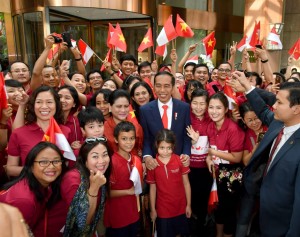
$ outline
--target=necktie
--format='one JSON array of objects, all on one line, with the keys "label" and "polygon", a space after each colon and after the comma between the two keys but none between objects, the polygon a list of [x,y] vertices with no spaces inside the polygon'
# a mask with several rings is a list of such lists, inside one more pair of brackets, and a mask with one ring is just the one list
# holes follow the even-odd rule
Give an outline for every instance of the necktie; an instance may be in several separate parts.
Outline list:
[{"label": "necktie", "polygon": [[285,128],[282,128],[279,133],[272,148],[269,158],[267,162],[266,168],[265,169],[264,174],[265,176],[267,172],[273,157],[275,151],[278,146],[278,145],[280,142],[283,135],[283,129]]},{"label": "necktie", "polygon": [[168,105],[163,105],[162,107],[164,110],[162,117],[162,119],[163,127],[167,129],[168,127],[168,118],[167,113]]}]

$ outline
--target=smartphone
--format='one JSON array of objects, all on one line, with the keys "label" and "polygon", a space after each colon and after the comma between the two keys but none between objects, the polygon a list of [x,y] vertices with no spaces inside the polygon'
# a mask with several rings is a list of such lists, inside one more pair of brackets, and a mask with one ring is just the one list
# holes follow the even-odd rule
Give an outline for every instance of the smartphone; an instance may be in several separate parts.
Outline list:
[{"label": "smartphone", "polygon": [[260,132],[257,137],[257,141],[255,142],[259,143],[263,138],[265,134],[265,132]]},{"label": "smartphone", "polygon": [[63,41],[67,43],[67,46],[68,48],[73,47],[72,43],[71,42],[71,36],[69,32],[64,32],[60,35],[62,35]]},{"label": "smartphone", "polygon": [[217,86],[218,85],[212,85],[213,90],[217,93],[218,91],[219,93],[219,90]]},{"label": "smartphone", "polygon": [[281,83],[281,79],[280,76],[276,76],[275,80],[275,84],[277,84]]},{"label": "smartphone", "polygon": [[253,51],[251,50],[247,50],[249,57],[250,64],[251,63],[255,63],[256,62],[256,58]]},{"label": "smartphone", "polygon": [[262,49],[262,46],[260,45],[255,45],[256,48]]}]

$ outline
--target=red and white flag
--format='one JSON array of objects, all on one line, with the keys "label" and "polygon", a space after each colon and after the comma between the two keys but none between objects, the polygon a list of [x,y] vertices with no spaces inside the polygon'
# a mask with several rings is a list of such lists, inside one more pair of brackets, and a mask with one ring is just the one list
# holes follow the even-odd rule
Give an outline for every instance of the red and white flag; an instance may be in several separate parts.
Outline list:
[{"label": "red and white flag", "polygon": [[215,179],[214,177],[213,182],[211,190],[209,197],[208,206],[208,213],[212,213],[212,212],[216,207],[218,203],[219,200],[218,199],[217,187],[216,178]]},{"label": "red and white flag", "polygon": [[251,47],[255,47],[257,45],[261,45],[260,36],[260,21],[256,23],[254,28],[253,31],[253,32],[250,38],[249,44]]},{"label": "red and white flag", "polygon": [[74,48],[78,45],[77,44],[76,40],[71,39],[71,43]]},{"label": "red and white flag", "polygon": [[138,156],[132,155],[132,163],[133,165],[130,176],[130,180],[133,182],[134,186],[135,194],[138,195],[142,193],[143,175],[143,169],[142,164]]},{"label": "red and white flag", "polygon": [[198,62],[199,56],[197,55],[196,55],[192,57],[187,60],[185,64],[191,62],[196,63],[194,64],[198,64]]},{"label": "red and white flag", "polygon": [[47,141],[57,145],[56,146],[62,151],[64,157],[70,160],[76,161],[76,158],[65,136],[62,132],[59,126],[53,117],[51,117],[49,124],[49,126],[43,137],[42,141]]},{"label": "red and white flag", "polygon": [[83,59],[83,63],[86,65],[87,63],[93,55],[94,54],[95,54],[93,50],[81,39],[78,42],[78,48],[81,53]]},{"label": "red and white flag", "polygon": [[174,27],[172,20],[172,16],[171,14],[165,23],[164,26],[161,31],[157,38],[157,42],[158,46],[162,46],[169,42],[170,41],[174,39],[178,36]]},{"label": "red and white flag", "polygon": [[109,43],[109,42],[111,38],[114,33],[114,29],[115,30],[111,23],[109,23],[108,33],[107,38],[107,46],[108,48],[112,48],[114,46]]},{"label": "red and white flag", "polygon": [[273,26],[273,27],[267,38],[267,40],[271,41],[272,44],[278,45],[278,49],[282,49],[283,47],[282,43],[280,39],[280,36],[277,34],[275,26]]},{"label": "red and white flag", "polygon": [[164,60],[167,55],[167,45],[165,44],[166,45],[158,46],[156,48],[155,53],[158,55],[163,56],[163,58]]},{"label": "red and white flag", "polygon": [[237,47],[236,45],[238,51],[242,52],[245,48],[250,48],[251,46],[249,44],[250,38],[246,37],[248,36],[246,34],[242,39],[237,45]]},{"label": "red and white flag", "polygon": [[[223,89],[223,91],[228,100],[228,106],[229,110],[233,110],[235,107],[235,105],[238,105],[238,101],[236,95],[236,94],[233,90],[231,86],[227,85],[227,83],[225,83],[225,85]],[[226,81],[230,79],[226,78]]]}]

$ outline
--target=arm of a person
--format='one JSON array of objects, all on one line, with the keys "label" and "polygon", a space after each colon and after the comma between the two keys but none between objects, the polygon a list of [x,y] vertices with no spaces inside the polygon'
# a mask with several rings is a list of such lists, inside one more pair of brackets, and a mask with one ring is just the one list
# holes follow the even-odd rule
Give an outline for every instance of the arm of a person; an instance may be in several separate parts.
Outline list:
[{"label": "arm of a person", "polygon": [[2,125],[7,127],[0,128],[0,149],[1,153],[5,149],[7,145],[8,139],[7,132],[8,134],[7,123],[9,118],[11,117],[12,113],[12,108],[10,104],[8,107],[8,108],[2,110],[2,114],[0,122],[1,126]]},{"label": "arm of a person", "polygon": [[183,57],[178,64],[177,68],[177,72],[183,73],[183,67],[186,62],[191,54],[195,51],[197,46],[198,46],[197,42],[196,44],[191,45],[186,53]]},{"label": "arm of a person", "polygon": [[249,55],[247,50],[246,47],[243,51],[242,63],[242,67],[244,71],[245,70],[249,72],[253,72],[251,64],[249,59]]},{"label": "arm of a person", "polygon": [[189,174],[184,174],[182,175],[185,192],[186,200],[187,201],[186,210],[186,217],[189,218],[191,217],[192,210],[191,209],[191,189],[189,180],[188,175]]},{"label": "arm of a person", "polygon": [[210,148],[209,149],[209,154],[213,156],[216,156],[220,158],[228,161],[234,163],[240,163],[242,159],[243,151],[239,152],[231,152],[231,153],[220,151]]},{"label": "arm of a person", "polygon": [[49,35],[45,38],[45,45],[46,45],[44,50],[40,56],[35,63],[32,73],[32,75],[30,85],[32,91],[33,91],[37,88],[42,85],[43,82],[42,81],[41,74],[45,64],[46,64],[46,60],[51,49],[53,44],[54,44],[54,40],[53,36]]},{"label": "arm of a person", "polygon": [[234,42],[233,43],[230,47],[230,57],[228,61],[231,65],[232,67],[232,71],[234,70],[235,66],[236,50],[237,42],[232,41]]},{"label": "arm of a person", "polygon": [[286,69],[285,78],[290,78],[291,74],[291,72],[293,61],[293,57],[294,55],[293,54],[289,56],[288,61],[287,68]]},{"label": "arm of a person", "polygon": [[7,164],[6,169],[8,177],[9,176],[15,177],[19,176],[23,168],[24,167],[19,165],[20,157],[18,156],[14,156],[8,155]]},{"label": "arm of a person", "polygon": [[57,52],[54,56],[53,54],[53,59],[47,64],[51,66],[54,68],[55,68],[58,62],[58,59],[62,56],[60,55],[64,52],[62,51],[66,51],[68,47],[67,48],[67,43],[64,42],[59,44],[59,48],[58,53]]},{"label": "arm of a person", "polygon": [[150,198],[150,209],[151,213],[150,214],[152,221],[156,221],[155,220],[157,216],[156,207],[156,184],[154,183],[152,184],[151,182],[150,187],[150,192],[149,190]]},{"label": "arm of a person", "polygon": [[123,80],[117,75],[118,74],[114,72],[111,67],[111,63],[107,61],[104,61],[105,69],[110,76],[111,74],[113,79],[117,84],[119,88],[121,88],[123,83]]},{"label": "arm of a person", "polygon": [[110,197],[113,198],[125,196],[135,195],[134,188],[134,186],[133,186],[129,189],[125,189],[121,190],[111,189],[110,192]]},{"label": "arm of a person", "polygon": [[[255,52],[259,60],[261,61],[262,65],[262,70],[264,73],[265,79],[268,84],[272,82],[273,83],[274,83],[273,74],[270,64],[268,60],[268,58],[267,51],[265,49],[261,49],[257,48],[256,47]],[[267,61],[265,62],[263,64],[263,61]]]},{"label": "arm of a person", "polygon": [[257,148],[258,147],[258,143],[257,142],[250,153],[248,150],[244,150],[243,155],[242,161],[245,166],[247,166],[247,165],[249,162],[253,154]]},{"label": "arm of a person", "polygon": [[74,58],[76,62],[77,70],[80,74],[85,75],[86,75],[86,71],[85,66],[82,60],[82,56],[80,52],[77,48],[78,47],[71,47],[70,50],[74,56]]}]

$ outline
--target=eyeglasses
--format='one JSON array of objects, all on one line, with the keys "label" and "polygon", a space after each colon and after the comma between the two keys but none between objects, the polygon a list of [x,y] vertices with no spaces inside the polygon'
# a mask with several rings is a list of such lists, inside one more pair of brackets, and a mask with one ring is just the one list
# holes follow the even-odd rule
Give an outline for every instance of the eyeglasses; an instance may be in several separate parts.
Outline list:
[{"label": "eyeglasses", "polygon": [[219,67],[218,72],[224,72],[228,73],[232,71],[230,69],[226,69],[220,68]]},{"label": "eyeglasses", "polygon": [[51,161],[47,160],[43,160],[39,161],[33,161],[37,163],[42,167],[47,167],[51,164],[50,163],[54,166],[57,167],[62,165],[63,161],[61,160],[55,160]]},{"label": "eyeglasses", "polygon": [[107,142],[107,138],[105,137],[98,137],[96,138],[86,138],[85,143],[90,144],[94,143],[95,142]]},{"label": "eyeglasses", "polygon": [[29,71],[28,69],[22,69],[20,70],[18,69],[10,72],[21,73],[19,72],[25,73]]}]

